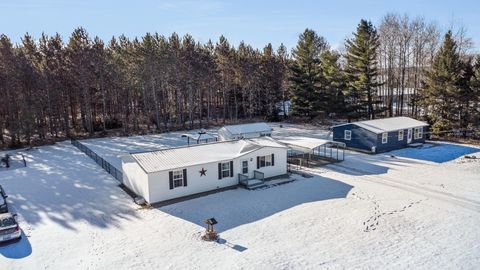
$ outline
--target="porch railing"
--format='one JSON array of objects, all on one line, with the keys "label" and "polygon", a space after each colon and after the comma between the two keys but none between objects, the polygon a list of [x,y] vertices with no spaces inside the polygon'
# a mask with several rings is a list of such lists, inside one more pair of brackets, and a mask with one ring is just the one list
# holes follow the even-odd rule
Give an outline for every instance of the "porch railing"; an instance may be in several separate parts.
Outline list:
[{"label": "porch railing", "polygon": [[238,174],[238,178],[240,183],[243,184],[245,184],[245,186],[248,182],[248,176],[247,176],[243,174]]},{"label": "porch railing", "polygon": [[[238,174],[239,183],[243,185],[248,186],[253,183],[257,183],[259,182],[257,181],[253,181],[254,180],[258,180],[262,182],[264,182],[264,173],[263,173],[259,171],[254,171],[254,177],[252,178],[250,178],[246,175],[242,174]],[[253,182],[251,183],[249,183],[251,181]]]},{"label": "porch railing", "polygon": [[254,170],[254,178],[260,180],[264,181],[264,173],[263,173],[259,171]]}]

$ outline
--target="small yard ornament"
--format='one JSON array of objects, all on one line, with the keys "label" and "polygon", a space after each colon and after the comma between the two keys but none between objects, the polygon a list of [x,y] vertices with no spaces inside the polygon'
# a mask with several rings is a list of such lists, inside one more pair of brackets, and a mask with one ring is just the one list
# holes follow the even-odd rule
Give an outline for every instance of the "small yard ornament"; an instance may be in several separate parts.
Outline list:
[{"label": "small yard ornament", "polygon": [[218,235],[215,231],[213,227],[213,225],[217,224],[218,222],[212,216],[212,218],[205,220],[204,223],[207,224],[207,229],[205,233],[206,234],[202,236],[202,239],[206,241],[214,241],[218,240]]}]

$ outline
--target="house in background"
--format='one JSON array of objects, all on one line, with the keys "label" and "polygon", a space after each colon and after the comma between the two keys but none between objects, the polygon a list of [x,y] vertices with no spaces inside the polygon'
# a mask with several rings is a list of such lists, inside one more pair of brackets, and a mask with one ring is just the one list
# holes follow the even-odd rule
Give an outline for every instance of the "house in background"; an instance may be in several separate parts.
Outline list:
[{"label": "house in background", "polygon": [[399,149],[407,146],[411,144],[424,143],[426,138],[425,134],[428,130],[428,124],[408,117],[394,117],[388,118],[364,121],[341,124],[332,127],[333,137],[333,141],[343,142],[349,148],[363,150],[375,153],[379,153]]},{"label": "house in background", "polygon": [[265,123],[261,122],[259,123],[255,123],[235,125],[228,125],[223,127],[218,130],[218,134],[219,140],[225,141],[226,140],[231,140],[261,137],[266,136],[271,136],[273,129]]},{"label": "house in background", "polygon": [[278,111],[278,115],[281,116],[286,117],[290,115],[291,113],[291,101],[289,100],[285,101],[282,101],[276,104],[276,107]]},{"label": "house in background", "polygon": [[287,147],[268,137],[245,139],[194,145],[190,146],[140,153],[136,153],[122,156],[123,183],[131,190],[143,198],[150,204],[210,191],[234,186],[242,184],[249,188],[254,188],[262,186],[265,179],[287,174]]}]

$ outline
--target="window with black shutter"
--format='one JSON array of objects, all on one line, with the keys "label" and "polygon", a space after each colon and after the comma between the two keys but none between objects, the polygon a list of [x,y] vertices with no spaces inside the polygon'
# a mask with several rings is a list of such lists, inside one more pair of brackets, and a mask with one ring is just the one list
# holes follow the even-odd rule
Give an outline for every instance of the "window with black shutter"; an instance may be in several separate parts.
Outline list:
[{"label": "window with black shutter", "polygon": [[221,163],[220,172],[221,178],[219,179],[223,178],[232,177],[233,175],[233,161],[231,162],[227,162]]},{"label": "window with black shutter", "polygon": [[183,169],[183,186],[187,186],[187,169]]},{"label": "window with black shutter", "polygon": [[184,170],[176,170],[169,172],[170,182],[170,189],[176,188],[179,187],[184,186],[184,182],[186,175],[186,169],[182,169]]},{"label": "window with black shutter", "polygon": [[173,189],[174,188],[173,183],[173,171],[169,171],[169,185],[170,189]]},{"label": "window with black shutter", "polygon": [[222,163],[218,163],[218,178],[219,180],[222,179]]}]

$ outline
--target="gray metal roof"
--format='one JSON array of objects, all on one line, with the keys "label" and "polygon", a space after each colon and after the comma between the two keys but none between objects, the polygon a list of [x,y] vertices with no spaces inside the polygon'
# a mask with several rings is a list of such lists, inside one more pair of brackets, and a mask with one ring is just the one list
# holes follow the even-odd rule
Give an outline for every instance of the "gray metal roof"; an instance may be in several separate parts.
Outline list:
[{"label": "gray metal roof", "polygon": [[278,141],[286,145],[290,148],[298,151],[305,152],[309,152],[316,148],[321,146],[330,144],[339,145],[344,145],[344,143],[334,141],[330,140],[316,138],[306,137],[289,137],[281,139]]},{"label": "gray metal roof", "polygon": [[230,134],[235,135],[252,133],[259,132],[268,133],[272,131],[273,129],[267,124],[263,122],[258,123],[243,124],[235,125],[227,125],[221,128],[227,130]]},{"label": "gray metal roof", "polygon": [[277,142],[273,139],[268,137],[249,139],[211,143],[182,147],[161,150],[148,152],[131,154],[132,156],[143,169],[147,173],[151,173],[155,172],[187,167],[195,165],[231,160],[264,147],[272,147],[287,148],[284,145]]}]

